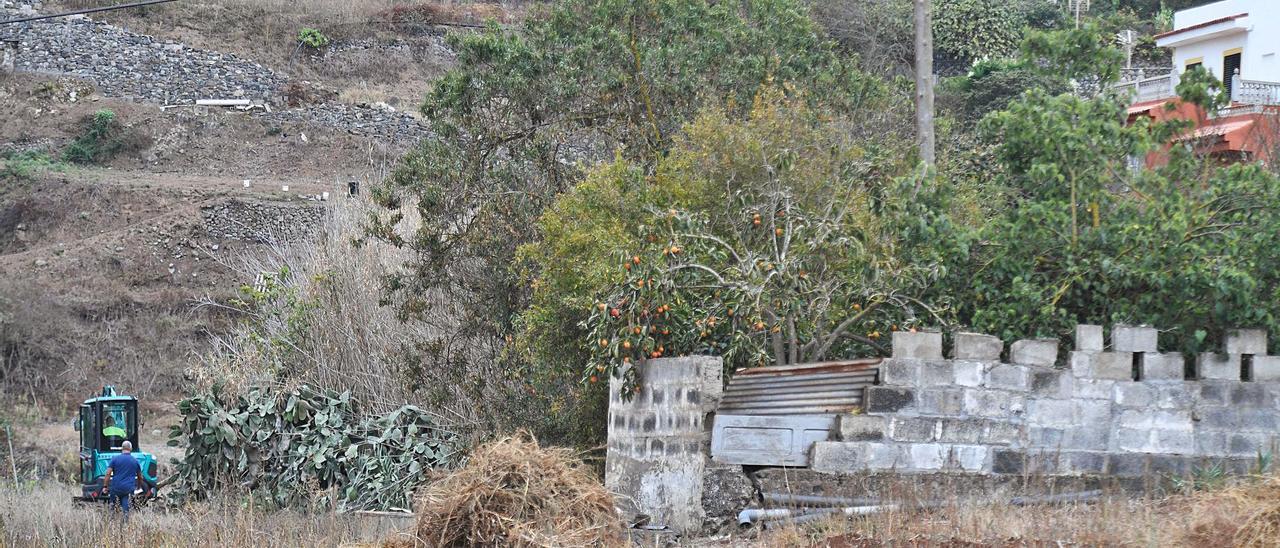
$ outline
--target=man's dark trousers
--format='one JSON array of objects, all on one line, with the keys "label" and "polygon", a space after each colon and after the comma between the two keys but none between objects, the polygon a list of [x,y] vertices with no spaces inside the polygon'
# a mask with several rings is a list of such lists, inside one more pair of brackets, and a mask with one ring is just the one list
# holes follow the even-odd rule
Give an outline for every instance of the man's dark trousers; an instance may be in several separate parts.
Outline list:
[{"label": "man's dark trousers", "polygon": [[127,522],[130,508],[130,497],[132,493],[128,491],[117,491],[112,489],[109,494],[109,501],[113,509],[118,504],[121,508],[123,512],[124,518]]}]

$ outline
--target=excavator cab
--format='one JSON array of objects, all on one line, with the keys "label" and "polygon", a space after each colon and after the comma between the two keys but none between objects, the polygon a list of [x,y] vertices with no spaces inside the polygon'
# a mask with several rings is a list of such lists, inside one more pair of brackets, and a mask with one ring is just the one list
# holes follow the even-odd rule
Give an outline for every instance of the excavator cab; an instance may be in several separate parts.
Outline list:
[{"label": "excavator cab", "polygon": [[124,441],[129,441],[134,449],[130,452],[138,461],[143,472],[144,485],[137,485],[135,494],[147,493],[157,485],[157,463],[154,456],[141,450],[139,435],[140,425],[136,398],[117,394],[113,386],[108,385],[103,388],[101,395],[84,401],[80,406],[75,428],[80,433],[80,481],[82,485],[82,495],[74,500],[89,502],[106,500],[101,491],[108,466],[112,458],[120,454]]}]

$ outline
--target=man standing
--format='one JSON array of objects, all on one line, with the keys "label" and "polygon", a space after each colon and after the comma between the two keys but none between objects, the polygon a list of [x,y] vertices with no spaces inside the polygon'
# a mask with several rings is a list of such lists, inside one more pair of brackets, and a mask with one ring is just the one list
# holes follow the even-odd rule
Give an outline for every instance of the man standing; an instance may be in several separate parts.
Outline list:
[{"label": "man standing", "polygon": [[122,452],[110,461],[103,483],[103,495],[109,495],[109,500],[112,507],[118,504],[122,510],[127,522],[130,506],[130,497],[138,484],[146,485],[145,481],[142,476],[141,466],[131,453],[132,447],[131,442],[126,440],[122,445]]}]

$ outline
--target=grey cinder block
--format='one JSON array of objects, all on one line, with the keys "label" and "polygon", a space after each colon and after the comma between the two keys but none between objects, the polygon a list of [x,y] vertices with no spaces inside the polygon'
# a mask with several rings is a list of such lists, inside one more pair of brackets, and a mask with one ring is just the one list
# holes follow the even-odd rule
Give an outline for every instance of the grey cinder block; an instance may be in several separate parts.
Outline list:
[{"label": "grey cinder block", "polygon": [[871,443],[821,442],[815,442],[811,450],[810,465],[813,470],[821,472],[848,472],[866,469],[868,464],[867,453],[870,445],[876,445]]},{"label": "grey cinder block", "polygon": [[985,421],[981,419],[942,419],[939,440],[945,443],[978,443],[982,441],[987,426]]},{"label": "grey cinder block", "polygon": [[949,454],[947,460],[947,468],[958,469],[967,472],[980,472],[986,470],[991,452],[989,447],[974,445],[954,445],[949,448]]},{"label": "grey cinder block", "polygon": [[1157,352],[1158,331],[1154,327],[1117,325],[1112,327],[1112,350],[1118,352]]},{"label": "grey cinder block", "polygon": [[985,334],[962,332],[954,334],[953,357],[957,360],[988,360],[992,361],[999,360],[1003,350],[1003,342],[997,337]]},{"label": "grey cinder block", "polygon": [[1103,327],[1099,325],[1091,325],[1081,324],[1076,326],[1074,341],[1074,350],[1079,351],[1088,351],[1101,352],[1104,348],[1104,342]]},{"label": "grey cinder block", "polygon": [[1094,378],[1094,368],[1100,353],[1088,351],[1073,351],[1069,353],[1068,364],[1073,376],[1079,378]]},{"label": "grey cinder block", "polygon": [[1074,403],[1070,400],[1038,399],[1033,399],[1028,405],[1026,418],[1029,424],[1040,426],[1068,426],[1075,424],[1074,413]]},{"label": "grey cinder block", "polygon": [[977,387],[982,385],[984,381],[987,364],[981,362],[971,361],[955,361],[953,364],[954,381],[956,385],[968,387]]},{"label": "grey cinder block", "polygon": [[882,441],[886,430],[886,418],[882,416],[866,415],[856,415],[842,414],[837,417],[837,429],[840,441]]},{"label": "grey cinder block", "polygon": [[1056,362],[1058,341],[1054,339],[1035,339],[1033,340],[1020,340],[1013,343],[1010,348],[1010,362],[1015,364],[1043,366],[1053,366]]},{"label": "grey cinder block", "polygon": [[892,335],[892,357],[897,358],[934,359],[942,359],[942,334],[938,332],[924,332],[894,331]]},{"label": "grey cinder block", "polygon": [[939,424],[938,419],[928,418],[906,417],[893,417],[890,422],[889,435],[893,441],[906,442],[931,442],[937,439]]},{"label": "grey cinder block", "polygon": [[898,412],[915,404],[915,394],[913,390],[909,389],[878,386],[872,386],[865,389],[866,404],[864,409],[869,413],[889,413]]},{"label": "grey cinder block", "polygon": [[986,386],[990,388],[1023,392],[1030,390],[1031,378],[1030,370],[1027,365],[1005,364],[999,364],[992,367],[987,374]]},{"label": "grey cinder block", "polygon": [[880,367],[880,374],[884,384],[911,387],[917,386],[920,380],[921,362],[915,360],[893,359],[883,361]]},{"label": "grey cinder block", "polygon": [[1141,379],[1145,381],[1182,381],[1185,377],[1184,357],[1179,353],[1146,353],[1142,355],[1141,366]]},{"label": "grey cinder block", "polygon": [[1198,379],[1222,380],[1230,380],[1239,381],[1241,372],[1241,359],[1239,354],[1228,354],[1202,353],[1197,356],[1196,367],[1196,374]]},{"label": "grey cinder block", "polygon": [[960,388],[932,388],[919,390],[916,395],[916,407],[919,413],[924,414],[948,416],[959,416],[963,411],[963,394]]},{"label": "grey cinder block", "polygon": [[981,417],[1008,417],[1014,415],[1020,415],[1025,409],[1025,396],[1016,394],[1011,392],[985,389],[964,389],[964,410],[967,415]]},{"label": "grey cinder block", "polygon": [[947,453],[946,447],[940,444],[931,444],[910,444],[908,447],[910,458],[910,467],[919,470],[939,470],[943,468],[946,463]]},{"label": "grey cinder block", "polygon": [[1267,351],[1268,340],[1266,331],[1259,329],[1234,329],[1226,331],[1225,340],[1225,353],[1230,354],[1242,354],[1265,355]]},{"label": "grey cinder block", "polygon": [[954,383],[954,373],[953,362],[946,360],[938,361],[925,361],[920,364],[919,381],[919,386],[925,387],[936,386],[952,386]]},{"label": "grey cinder block", "polygon": [[1156,390],[1152,387],[1144,383],[1117,383],[1114,388],[1114,400],[1116,404],[1125,407],[1146,409],[1151,407],[1155,403],[1157,394]]},{"label": "grey cinder block", "polygon": [[1252,380],[1256,382],[1280,382],[1280,356],[1254,356],[1253,361]]},{"label": "grey cinder block", "polygon": [[1121,380],[1133,380],[1133,353],[1126,351],[1119,352],[1111,352],[1098,354],[1094,362],[1092,378],[1098,379]]}]

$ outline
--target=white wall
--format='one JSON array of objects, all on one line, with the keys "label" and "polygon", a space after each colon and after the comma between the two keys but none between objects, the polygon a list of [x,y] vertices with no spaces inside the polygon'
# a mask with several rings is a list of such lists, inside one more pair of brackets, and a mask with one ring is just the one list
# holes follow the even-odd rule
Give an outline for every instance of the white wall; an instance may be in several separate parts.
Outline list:
[{"label": "white wall", "polygon": [[1203,59],[1203,66],[1217,76],[1222,78],[1224,52],[1236,48],[1242,48],[1241,75],[1243,79],[1276,82],[1280,82],[1280,24],[1280,0],[1225,0],[1211,4],[1177,12],[1175,16],[1175,29],[1180,29],[1221,18],[1248,13],[1248,17],[1238,21],[1247,28],[1247,32],[1215,37],[1174,48],[1173,55],[1174,70],[1179,73],[1183,71],[1188,61],[1198,57]]}]

